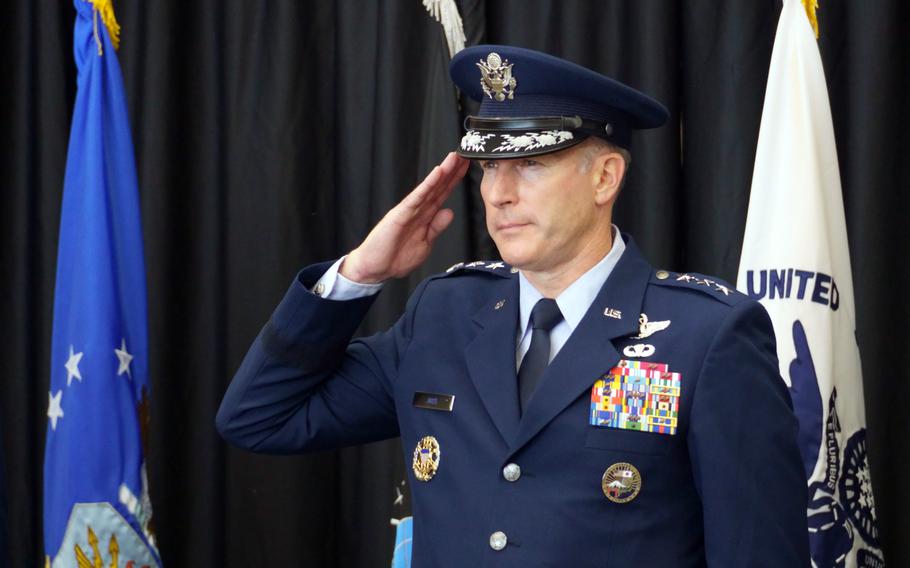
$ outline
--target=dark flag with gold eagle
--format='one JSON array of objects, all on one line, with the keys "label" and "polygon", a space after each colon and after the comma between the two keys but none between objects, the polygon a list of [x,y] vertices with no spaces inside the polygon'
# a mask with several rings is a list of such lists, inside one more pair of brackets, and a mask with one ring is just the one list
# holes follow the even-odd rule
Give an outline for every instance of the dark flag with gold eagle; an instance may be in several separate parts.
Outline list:
[{"label": "dark flag with gold eagle", "polygon": [[74,33],[74,54],[77,67],[77,92],[72,121],[64,183],[57,264],[44,475],[44,542],[47,566],[160,567],[151,526],[152,515],[145,464],[149,398],[146,287],[137,179],[123,83],[116,53],[119,31],[110,0],[73,0],[77,14]]}]

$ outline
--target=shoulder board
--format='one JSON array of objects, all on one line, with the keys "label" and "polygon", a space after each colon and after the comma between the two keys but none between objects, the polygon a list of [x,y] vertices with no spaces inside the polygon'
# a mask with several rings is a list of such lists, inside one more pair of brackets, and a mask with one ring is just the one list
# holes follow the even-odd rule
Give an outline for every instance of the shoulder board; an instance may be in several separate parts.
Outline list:
[{"label": "shoulder board", "polygon": [[518,272],[518,269],[511,266],[501,261],[489,260],[483,261],[461,262],[451,266],[445,272],[438,275],[440,277],[445,277],[450,275],[474,272],[482,272],[496,275],[502,277],[510,277]]},{"label": "shoulder board", "polygon": [[652,274],[651,283],[656,285],[687,289],[698,291],[717,300],[732,306],[747,300],[748,296],[736,290],[734,286],[723,280],[710,276],[694,273],[680,273],[663,270],[657,270]]}]

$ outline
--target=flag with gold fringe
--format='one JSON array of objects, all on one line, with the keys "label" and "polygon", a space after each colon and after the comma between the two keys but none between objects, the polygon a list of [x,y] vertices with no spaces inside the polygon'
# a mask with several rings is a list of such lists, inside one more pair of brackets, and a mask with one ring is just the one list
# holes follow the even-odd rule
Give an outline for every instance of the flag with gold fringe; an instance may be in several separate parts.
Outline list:
[{"label": "flag with gold fringe", "polygon": [[855,333],[855,311],[851,267],[833,126],[824,73],[817,41],[816,0],[784,0],[773,49],[756,154],[748,215],[738,276],[738,288],[766,306],[775,327],[781,374],[789,384],[795,413],[799,420],[798,439],[809,490],[807,509],[808,535],[813,565],[817,568],[883,568],[867,452],[861,364]]},{"label": "flag with gold fringe", "polygon": [[152,530],[152,514],[146,471],[148,411],[149,402],[146,285],[137,179],[124,88],[116,54],[119,32],[110,0],[73,0],[77,14],[74,32],[74,55],[77,68],[77,91],[72,120],[63,191],[55,290],[44,470],[44,533],[45,565],[57,567],[157,567],[161,565]]}]

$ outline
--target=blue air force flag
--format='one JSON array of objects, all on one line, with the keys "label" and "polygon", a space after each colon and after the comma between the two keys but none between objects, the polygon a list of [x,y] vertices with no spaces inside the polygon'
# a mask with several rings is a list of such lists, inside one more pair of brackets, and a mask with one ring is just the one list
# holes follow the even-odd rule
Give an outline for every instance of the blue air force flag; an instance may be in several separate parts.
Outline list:
[{"label": "blue air force flag", "polygon": [[151,529],[151,509],[144,457],[149,397],[145,272],[135,163],[121,75],[112,40],[116,41],[118,29],[109,0],[74,0],[77,15],[74,33],[74,54],[78,70],[77,92],[71,128],[63,194],[56,279],[44,478],[44,540],[47,564],[54,566],[160,566]]},{"label": "blue air force flag", "polygon": [[754,168],[749,209],[738,276],[738,289],[763,303],[774,322],[782,377],[787,380],[799,424],[799,442],[809,488],[808,525],[812,562],[817,568],[883,566],[866,450],[862,379],[859,350],[855,337],[855,307],[845,219],[831,114],[820,53],[810,23],[799,0],[785,0],[773,49]]}]

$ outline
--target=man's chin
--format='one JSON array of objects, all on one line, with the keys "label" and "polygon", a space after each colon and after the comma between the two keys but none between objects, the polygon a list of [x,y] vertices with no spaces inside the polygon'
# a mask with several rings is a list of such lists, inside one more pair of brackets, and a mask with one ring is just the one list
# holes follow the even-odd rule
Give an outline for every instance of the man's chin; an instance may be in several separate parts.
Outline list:
[{"label": "man's chin", "polygon": [[516,238],[510,235],[496,234],[493,239],[502,260],[511,266],[523,270],[533,270],[535,265],[540,262],[538,246],[536,246],[535,239],[526,237],[522,238]]},{"label": "man's chin", "polygon": [[522,251],[511,251],[502,249],[499,249],[500,255],[503,261],[513,267],[522,270],[532,270],[535,264],[536,258],[532,255]]}]

